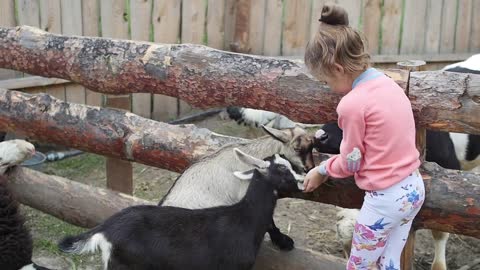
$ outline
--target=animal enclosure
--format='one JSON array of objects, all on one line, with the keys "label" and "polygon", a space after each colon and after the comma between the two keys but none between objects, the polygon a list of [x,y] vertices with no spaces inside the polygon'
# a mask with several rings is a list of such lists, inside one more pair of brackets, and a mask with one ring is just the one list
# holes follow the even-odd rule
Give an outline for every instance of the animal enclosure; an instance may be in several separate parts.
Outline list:
[{"label": "animal enclosure", "polygon": [[[31,27],[0,28],[0,66],[34,74],[71,80],[106,94],[119,94],[148,92],[180,97],[194,105],[204,108],[216,106],[237,105],[277,111],[301,122],[318,123],[335,120],[334,109],[339,98],[306,73],[300,61],[235,54],[194,45],[161,45],[149,43],[53,35]],[[47,95],[30,96],[20,92],[2,90],[0,129],[22,133],[30,137],[130,161],[136,161],[180,172],[190,164],[225,144],[242,140],[216,134],[190,126],[174,126],[149,120],[127,112],[62,102]],[[408,72],[396,70],[385,70],[406,91],[411,99],[417,123],[421,127],[449,131],[480,133],[478,96],[480,75],[433,72]],[[12,176],[14,189],[22,202],[78,225],[91,226],[125,206],[144,202],[137,199],[99,190],[66,180],[21,170]],[[417,228],[429,228],[479,237],[478,216],[478,176],[472,173],[443,170],[432,164],[426,164],[423,171],[428,198],[416,223]],[[351,181],[335,181],[310,195],[291,194],[296,197],[348,207],[360,207],[362,194]],[[38,189],[43,186],[42,193],[25,191],[29,188]],[[439,95],[424,95],[433,89]],[[43,185],[34,184],[40,178]],[[68,198],[68,203],[57,203]],[[304,96],[311,97],[306,102]],[[66,209],[65,204],[73,206]]]},{"label": "animal enclosure", "polygon": [[[5,72],[19,78],[0,82],[0,88],[21,89],[31,93],[46,92],[68,102],[64,103],[43,95],[32,97],[16,92],[2,91],[2,115],[0,127],[5,130],[19,132],[40,140],[58,143],[116,158],[158,166],[180,172],[190,164],[227,143],[239,141],[235,138],[220,136],[189,126],[172,126],[147,120],[148,118],[168,120],[190,112],[189,104],[204,108],[231,105],[255,106],[283,113],[297,120],[312,123],[335,120],[334,107],[338,99],[306,74],[298,61],[275,58],[271,59],[232,54],[192,45],[153,45],[149,43],[73,38],[61,42],[59,37],[26,27],[13,30],[0,29],[0,34],[6,45],[0,45],[0,66],[16,70]],[[68,1],[39,1],[37,12],[34,5],[25,5],[26,1],[10,1],[15,21],[30,20],[39,12],[39,20],[49,18],[45,30],[53,31],[52,21],[60,21],[60,29],[57,33],[85,35],[86,24],[96,22],[97,35],[126,39],[160,41],[178,27],[174,41],[165,43],[200,43],[223,49],[258,54],[254,50],[256,44],[261,44],[261,54],[269,55],[266,44],[279,47],[275,55],[299,57],[315,22],[312,13],[319,1],[229,1],[212,1],[84,1],[73,4]],[[345,4],[370,40],[378,40],[370,46],[376,62],[387,65],[413,56],[435,63],[457,61],[480,49],[474,45],[478,29],[473,23],[478,1],[420,1],[420,6],[411,7],[408,1],[337,1]],[[448,75],[437,72],[413,73],[385,70],[410,94],[419,126],[440,130],[479,133],[478,76]],[[148,202],[74,184],[67,180],[41,175],[33,177],[26,171],[13,176],[21,201],[76,224],[90,227],[119,208],[132,204]],[[477,188],[478,177],[472,174],[445,171],[433,166],[425,166],[425,173],[432,197],[417,224],[418,227],[441,229],[478,237],[478,228],[474,222],[478,219]],[[358,208],[361,195],[350,181],[333,188],[322,190],[307,199]],[[154,12],[160,3],[177,3],[179,21],[155,38]],[[29,186],[34,194],[39,185],[33,185],[35,177],[40,177],[47,198],[70,191],[77,192],[80,197],[68,197],[76,208],[70,212],[26,191]],[[254,14],[263,12],[258,3],[264,5],[263,14],[270,14],[273,3],[280,3],[281,15],[268,20]],[[88,104],[132,110],[136,115],[105,109],[85,107],[73,103]],[[277,25],[278,43],[267,37],[270,21]],[[427,26],[436,26],[436,30],[418,33],[419,20],[424,20]],[[304,112],[313,104],[322,104],[312,117]],[[215,28],[221,33],[224,26],[218,47],[213,44]],[[157,23],[169,22],[171,11],[157,18]],[[387,37],[395,35],[393,49],[389,52]],[[112,204],[96,201],[107,193]],[[310,106],[299,98],[307,95],[312,97]],[[25,75],[32,74],[63,79],[48,79]],[[434,44],[427,45],[428,35],[433,36]],[[307,5],[311,10],[308,16],[302,13]],[[393,6],[398,13],[386,15]],[[453,10],[456,16],[442,16]],[[418,15],[424,6],[426,16]],[[260,41],[255,44],[255,38],[266,36]],[[78,21],[74,26],[66,18]],[[70,28],[77,28],[76,32],[66,32]],[[448,21],[438,24],[439,17]],[[85,17],[97,14],[91,21]],[[344,189],[346,194],[340,194],[337,189]],[[432,15],[440,10],[441,17]],[[320,88],[320,94],[311,94]],[[93,14],[84,10],[97,10]],[[45,12],[59,15],[52,17]],[[194,32],[198,24],[201,30]],[[135,30],[134,25],[143,25]],[[192,30],[191,42],[188,34]],[[442,191],[453,190],[452,194]],[[59,197],[54,202],[63,200]]]}]

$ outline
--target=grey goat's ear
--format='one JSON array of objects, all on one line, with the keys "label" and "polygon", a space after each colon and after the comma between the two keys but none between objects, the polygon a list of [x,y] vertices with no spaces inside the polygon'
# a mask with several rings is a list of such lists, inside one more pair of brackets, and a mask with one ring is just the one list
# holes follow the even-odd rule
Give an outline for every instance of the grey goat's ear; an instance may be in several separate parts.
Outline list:
[{"label": "grey goat's ear", "polygon": [[269,162],[262,160],[247,154],[243,152],[237,148],[234,148],[234,152],[239,161],[240,161],[246,164],[254,167],[258,169],[267,169],[270,164]]},{"label": "grey goat's ear", "polygon": [[287,143],[291,141],[292,137],[291,135],[290,135],[286,132],[282,130],[280,130],[262,125],[263,130],[269,135],[275,139],[280,141],[284,143]]},{"label": "grey goat's ear", "polygon": [[249,171],[239,172],[241,171],[236,171],[233,173],[235,177],[241,180],[251,180],[253,178],[253,174],[254,170],[247,170]]}]

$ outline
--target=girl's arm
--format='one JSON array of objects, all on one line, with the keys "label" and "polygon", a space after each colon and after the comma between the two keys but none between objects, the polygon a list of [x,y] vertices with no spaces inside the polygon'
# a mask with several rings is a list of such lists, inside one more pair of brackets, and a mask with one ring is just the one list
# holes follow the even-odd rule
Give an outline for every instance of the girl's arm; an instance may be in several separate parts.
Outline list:
[{"label": "girl's arm", "polygon": [[320,173],[327,174],[336,178],[344,178],[352,175],[360,169],[361,161],[361,153],[364,153],[364,147],[363,143],[365,134],[365,115],[363,110],[353,106],[342,106],[342,110],[339,110],[339,121],[338,119],[339,126],[343,131],[343,138],[340,147],[340,154],[333,156],[325,162],[320,165],[319,170]]}]

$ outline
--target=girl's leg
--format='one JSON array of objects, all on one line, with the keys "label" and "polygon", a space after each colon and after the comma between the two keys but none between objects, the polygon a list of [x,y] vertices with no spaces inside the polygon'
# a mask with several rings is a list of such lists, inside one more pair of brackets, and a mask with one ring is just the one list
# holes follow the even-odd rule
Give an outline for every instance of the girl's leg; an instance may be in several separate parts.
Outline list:
[{"label": "girl's leg", "polygon": [[350,257],[347,266],[347,270],[376,270],[379,259],[384,252],[390,233],[395,225],[397,224],[397,221],[393,220],[378,213],[376,209],[372,209],[364,203],[356,222],[352,239],[352,247]]},{"label": "girl's leg", "polygon": [[379,261],[380,269],[393,270],[400,270],[400,261],[401,253],[406,243],[413,220],[418,213],[424,200],[424,193],[425,195],[423,179],[417,171],[403,181],[407,183],[398,190],[398,193],[401,197],[395,201],[402,203],[401,204],[402,207],[396,211],[404,213],[408,215],[402,219],[400,224],[392,230],[388,243]]},{"label": "girl's leg", "polygon": [[379,263],[380,269],[385,270],[400,270],[400,265],[401,253],[406,243],[412,223],[410,220],[407,224],[402,224],[394,229],[393,229],[391,233],[386,247],[383,253],[380,258]]},{"label": "girl's leg", "polygon": [[400,256],[406,241],[413,219],[419,211],[424,199],[424,190],[423,181],[418,171],[416,171],[399,183],[385,190],[373,192],[366,192],[364,202],[356,223],[353,236],[351,255],[348,262],[347,269],[363,269],[367,270],[374,269],[399,270]]}]

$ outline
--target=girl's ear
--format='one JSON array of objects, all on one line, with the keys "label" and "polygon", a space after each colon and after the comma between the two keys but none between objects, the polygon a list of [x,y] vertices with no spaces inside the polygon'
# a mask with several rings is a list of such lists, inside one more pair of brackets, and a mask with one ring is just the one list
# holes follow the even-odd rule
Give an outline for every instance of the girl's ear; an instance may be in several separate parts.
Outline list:
[{"label": "girl's ear", "polygon": [[335,63],[333,67],[333,68],[335,72],[335,73],[343,75],[345,72],[344,68],[340,65],[336,63]]}]

